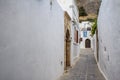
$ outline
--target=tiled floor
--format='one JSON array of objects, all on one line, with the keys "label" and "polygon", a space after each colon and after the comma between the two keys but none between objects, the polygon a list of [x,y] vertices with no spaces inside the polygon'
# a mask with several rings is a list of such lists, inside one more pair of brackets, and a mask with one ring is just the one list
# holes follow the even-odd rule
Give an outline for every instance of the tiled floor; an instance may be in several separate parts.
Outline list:
[{"label": "tiled floor", "polygon": [[77,62],[73,67],[74,68],[72,68],[67,72],[69,73],[65,73],[60,79],[61,80],[105,80],[101,73],[100,72],[97,66],[97,64],[94,57],[93,52],[91,49],[83,49],[85,50],[81,50],[80,58]]}]

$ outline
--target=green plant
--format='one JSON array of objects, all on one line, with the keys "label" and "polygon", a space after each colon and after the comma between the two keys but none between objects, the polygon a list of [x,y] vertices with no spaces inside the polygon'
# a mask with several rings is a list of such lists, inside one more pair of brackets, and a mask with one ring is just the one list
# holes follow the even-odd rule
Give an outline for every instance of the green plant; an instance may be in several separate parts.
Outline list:
[{"label": "green plant", "polygon": [[93,25],[92,26],[91,32],[91,36],[94,36],[95,33],[97,28],[97,17],[94,21]]}]

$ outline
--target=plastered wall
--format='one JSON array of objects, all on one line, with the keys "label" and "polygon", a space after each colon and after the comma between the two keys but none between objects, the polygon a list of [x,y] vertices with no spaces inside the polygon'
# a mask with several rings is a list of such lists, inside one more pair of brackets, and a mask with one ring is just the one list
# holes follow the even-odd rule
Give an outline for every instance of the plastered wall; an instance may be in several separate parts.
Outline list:
[{"label": "plastered wall", "polygon": [[101,68],[101,69],[105,75],[108,80],[120,80],[120,1],[118,0],[102,0],[102,1],[99,14],[98,21],[98,29],[99,45],[99,64]]},{"label": "plastered wall", "polygon": [[60,6],[59,5],[56,0],[55,0],[51,3],[50,4],[50,0],[0,0],[0,80],[55,80],[61,75],[62,75],[64,68],[64,18],[64,13]]}]

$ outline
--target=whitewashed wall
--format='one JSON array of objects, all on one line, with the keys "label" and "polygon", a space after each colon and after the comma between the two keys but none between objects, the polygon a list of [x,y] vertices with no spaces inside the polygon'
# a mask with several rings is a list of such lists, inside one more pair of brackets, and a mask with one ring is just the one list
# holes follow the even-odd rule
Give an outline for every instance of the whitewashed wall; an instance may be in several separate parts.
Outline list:
[{"label": "whitewashed wall", "polygon": [[[78,36],[79,34],[78,39],[80,38],[80,31],[78,17],[78,11],[75,0],[72,0],[72,7],[70,7],[72,13],[69,13],[72,15],[71,20],[72,20],[71,23],[71,62],[73,66],[76,60],[79,56],[80,52],[80,44],[75,42],[74,39],[74,35],[75,37],[74,32],[75,27],[77,31],[78,29]],[[74,21],[74,22],[73,23],[73,21]]]},{"label": "whitewashed wall", "polygon": [[80,52],[80,44],[75,42],[74,39],[74,35],[75,37],[74,32],[74,28],[76,27],[79,32],[77,33],[79,33],[78,40],[80,37],[80,33],[79,28],[75,25],[72,24],[71,31],[72,32],[71,35],[71,62],[73,66],[76,60],[79,56]]},{"label": "whitewashed wall", "polygon": [[0,0],[0,80],[55,80],[63,73],[64,67],[64,18],[64,14],[61,8],[56,1],[57,0],[53,0],[52,6],[50,6],[50,0]]},{"label": "whitewashed wall", "polygon": [[57,0],[61,7],[66,11],[67,11],[67,12],[72,19],[72,6],[74,3],[73,4],[74,0]]},{"label": "whitewashed wall", "polygon": [[99,14],[98,22],[98,26],[99,42],[99,55],[100,53],[99,58],[100,58],[99,61],[100,66],[105,75],[108,80],[120,80],[120,0],[102,0],[102,1]]},{"label": "whitewashed wall", "polygon": [[96,36],[97,38],[96,34],[96,32],[93,37],[93,50],[96,61],[98,60],[97,57],[97,41]]}]

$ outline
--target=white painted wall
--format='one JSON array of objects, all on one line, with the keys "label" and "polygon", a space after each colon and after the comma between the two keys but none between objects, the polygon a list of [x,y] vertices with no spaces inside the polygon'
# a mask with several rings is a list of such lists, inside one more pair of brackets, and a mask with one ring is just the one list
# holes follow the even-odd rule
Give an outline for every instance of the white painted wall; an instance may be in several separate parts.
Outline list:
[{"label": "white painted wall", "polygon": [[79,32],[78,40],[80,37],[80,31],[78,27],[76,26],[78,25],[73,25],[72,23],[71,32],[72,32],[71,35],[71,62],[73,66],[76,60],[79,56],[80,52],[80,43],[76,43],[74,40],[74,28],[77,27],[75,28],[79,31],[78,34]]},{"label": "white painted wall", "polygon": [[[78,9],[77,9],[76,2],[74,0],[71,0],[72,1],[72,4],[71,5],[69,5],[69,8],[67,9],[67,11],[68,12],[71,18],[71,63],[73,66],[77,58],[79,57],[79,53],[80,53],[80,44],[79,43],[75,43],[75,41],[74,41],[74,28],[76,28],[76,30],[78,30],[79,36],[78,36],[78,40],[80,37],[79,21],[78,21]],[[74,19],[74,22],[73,22]],[[71,7],[70,6],[71,6]]]},{"label": "white painted wall", "polygon": [[120,75],[119,77],[120,73],[120,34],[119,36],[120,32],[120,0],[102,0],[102,1],[99,14],[98,22],[98,26],[99,40],[99,55],[100,53],[99,58],[100,58],[99,63],[102,70],[108,79],[109,80],[120,80]]},{"label": "white painted wall", "polygon": [[74,0],[57,0],[58,2],[65,11],[67,11],[67,12],[72,20],[73,19],[74,19],[78,22],[79,22],[78,17],[79,17],[79,13],[78,8],[76,5],[76,1]]},{"label": "white painted wall", "polygon": [[96,32],[93,37],[93,50],[96,61],[98,60],[97,57],[97,43],[96,36],[97,38],[96,34]]},{"label": "white painted wall", "polygon": [[55,80],[63,73],[64,67],[64,17],[64,13],[63,11],[56,1],[56,0],[53,1],[51,9],[50,8],[50,0],[0,0],[0,80]]},{"label": "white painted wall", "polygon": [[72,7],[71,7],[73,4],[74,0],[57,0],[58,2],[65,11],[67,11],[67,12],[72,19]]}]

